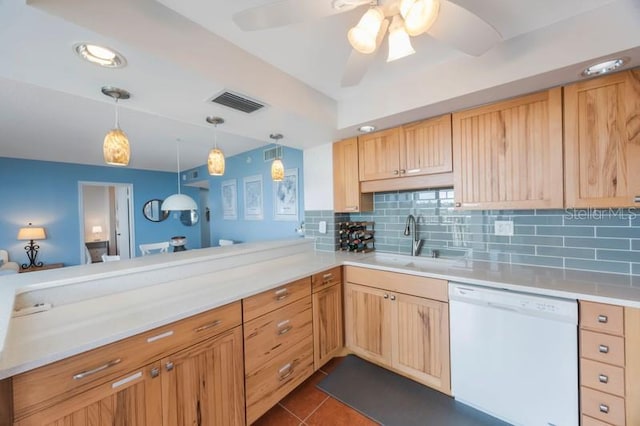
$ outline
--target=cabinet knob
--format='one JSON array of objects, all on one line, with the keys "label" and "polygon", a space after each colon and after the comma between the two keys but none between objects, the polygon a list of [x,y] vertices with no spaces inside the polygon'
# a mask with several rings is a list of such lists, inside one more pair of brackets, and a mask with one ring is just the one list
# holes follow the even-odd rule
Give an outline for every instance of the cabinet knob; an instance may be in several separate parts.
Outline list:
[{"label": "cabinet knob", "polygon": [[607,384],[608,382],[608,376],[603,374],[599,374],[598,379],[600,383]]},{"label": "cabinet knob", "polygon": [[459,202],[456,202],[455,205],[455,207],[459,208],[460,207],[463,205]]},{"label": "cabinet knob", "polygon": [[174,368],[174,363],[172,362],[167,362],[165,365],[165,369],[168,371],[172,371]]},{"label": "cabinet knob", "polygon": [[394,169],[393,174],[397,176],[398,174],[399,176],[399,170],[395,170]]},{"label": "cabinet knob", "polygon": [[384,299],[388,299],[389,297],[389,295],[388,294],[384,294],[383,297]]},{"label": "cabinet knob", "polygon": [[391,295],[390,298],[390,300],[394,301],[396,300],[396,296],[395,295]]},{"label": "cabinet knob", "polygon": [[157,368],[152,368],[150,371],[150,375],[153,379],[154,378],[158,377],[160,373],[160,369],[156,367]]},{"label": "cabinet knob", "polygon": [[608,414],[609,412],[609,406],[608,406],[605,404],[600,404],[599,407],[599,411],[603,413]]},{"label": "cabinet knob", "polygon": [[601,315],[603,314],[599,315],[598,315],[597,319],[599,323],[607,323],[608,321],[608,317],[605,315]]},{"label": "cabinet knob", "polygon": [[600,344],[598,350],[599,348],[599,352],[605,354],[609,353],[609,347],[606,345],[604,345]]},{"label": "cabinet knob", "polygon": [[405,169],[401,169],[400,172],[401,176],[402,175],[406,173],[406,170]]}]

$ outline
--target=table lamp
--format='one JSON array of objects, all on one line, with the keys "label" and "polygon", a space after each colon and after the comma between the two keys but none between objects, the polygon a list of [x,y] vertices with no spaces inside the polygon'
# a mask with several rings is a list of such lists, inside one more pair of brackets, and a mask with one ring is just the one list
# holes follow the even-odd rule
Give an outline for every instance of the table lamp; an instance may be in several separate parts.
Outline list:
[{"label": "table lamp", "polygon": [[43,240],[47,238],[43,227],[33,227],[30,222],[28,227],[20,228],[17,237],[18,240],[29,240],[30,242],[25,247],[25,248],[30,264],[22,264],[22,268],[25,269],[32,267],[42,267],[44,262],[36,262],[37,253],[40,248],[39,245],[35,244],[34,240]]},{"label": "table lamp", "polygon": [[92,226],[92,232],[94,235],[94,241],[100,241],[101,235],[101,234],[103,231],[101,226],[99,225],[95,225],[97,226]]}]

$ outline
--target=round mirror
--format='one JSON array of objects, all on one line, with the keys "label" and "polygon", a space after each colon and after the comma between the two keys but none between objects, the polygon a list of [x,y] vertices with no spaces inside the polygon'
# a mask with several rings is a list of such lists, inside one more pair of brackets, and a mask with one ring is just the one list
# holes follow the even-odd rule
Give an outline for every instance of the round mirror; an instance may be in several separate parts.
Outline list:
[{"label": "round mirror", "polygon": [[199,220],[199,215],[197,210],[182,210],[180,216],[180,220],[183,225],[188,226],[193,226],[197,224]]},{"label": "round mirror", "polygon": [[162,199],[153,199],[146,202],[143,207],[143,214],[146,219],[153,222],[160,222],[166,219],[169,215],[169,211],[162,211],[161,209]]}]

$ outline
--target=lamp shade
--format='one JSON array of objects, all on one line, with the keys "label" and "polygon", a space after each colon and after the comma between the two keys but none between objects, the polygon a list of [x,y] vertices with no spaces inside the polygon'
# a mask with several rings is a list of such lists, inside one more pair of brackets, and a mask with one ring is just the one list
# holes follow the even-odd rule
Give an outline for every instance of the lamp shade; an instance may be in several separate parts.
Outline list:
[{"label": "lamp shade", "polygon": [[116,127],[108,132],[104,139],[103,150],[104,161],[109,165],[126,166],[129,164],[130,156],[130,150],[128,138],[124,131]]},{"label": "lamp shade", "polygon": [[271,171],[271,176],[273,181],[282,181],[284,178],[284,167],[283,162],[279,159],[275,159],[272,164]]},{"label": "lamp shade", "polygon": [[402,18],[396,14],[393,19],[392,23],[389,29],[389,52],[387,62],[389,62],[408,56],[415,53],[410,41],[410,39],[402,23]]},{"label": "lamp shade", "polygon": [[369,54],[374,52],[377,46],[377,36],[385,16],[379,7],[372,7],[362,17],[356,26],[350,29],[348,33],[348,39],[353,48],[359,52],[365,54]]},{"label": "lamp shade", "polygon": [[433,24],[438,16],[439,8],[439,0],[402,0],[400,7],[402,17],[404,18],[404,26],[407,33],[411,36],[417,36],[428,30]]},{"label": "lamp shade", "polygon": [[24,227],[19,229],[17,240],[42,240],[46,239],[45,229],[41,227]]},{"label": "lamp shade", "polygon": [[214,148],[210,150],[208,157],[207,164],[209,174],[213,176],[220,176],[224,175],[225,169],[225,158],[223,153],[219,148]]},{"label": "lamp shade", "polygon": [[103,231],[101,226],[99,225],[95,226],[92,226],[92,233],[101,233]]},{"label": "lamp shade", "polygon": [[178,193],[179,194],[174,194],[166,198],[163,202],[161,206],[161,210],[166,211],[174,211],[193,210],[197,210],[198,207],[195,201],[190,197],[186,195]]}]

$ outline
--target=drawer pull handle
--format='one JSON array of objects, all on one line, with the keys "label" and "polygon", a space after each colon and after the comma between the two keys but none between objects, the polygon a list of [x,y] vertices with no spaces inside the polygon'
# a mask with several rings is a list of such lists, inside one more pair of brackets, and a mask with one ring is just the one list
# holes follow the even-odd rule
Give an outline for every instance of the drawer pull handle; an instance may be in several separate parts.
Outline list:
[{"label": "drawer pull handle", "polygon": [[165,365],[166,372],[167,371],[172,371],[174,368],[174,363],[172,362],[167,362]]},{"label": "drawer pull handle", "polygon": [[357,211],[358,209],[358,207],[356,206],[348,206],[343,210],[348,211]]},{"label": "drawer pull handle", "polygon": [[599,411],[603,413],[608,414],[609,412],[609,406],[608,406],[604,404],[600,404],[599,407]]},{"label": "drawer pull handle", "polygon": [[221,324],[223,322],[220,320],[216,320],[198,327],[193,330],[195,332],[200,332],[217,326]]},{"label": "drawer pull handle", "polygon": [[279,335],[283,335],[287,333],[292,330],[293,326],[287,326],[287,327],[280,329],[277,334]]},{"label": "drawer pull handle", "polygon": [[334,278],[332,273],[328,273],[323,275],[323,282],[327,282]]},{"label": "drawer pull handle", "polygon": [[160,373],[160,369],[156,367],[150,370],[150,375],[153,379],[154,378],[158,377]]},{"label": "drawer pull handle", "polygon": [[285,299],[289,296],[288,289],[286,288],[282,288],[275,291],[275,300],[277,301],[281,301]]},{"label": "drawer pull handle", "polygon": [[598,377],[600,383],[607,384],[608,382],[608,376],[603,374],[600,374]]},{"label": "drawer pull handle", "polygon": [[294,371],[291,363],[289,363],[282,367],[279,371],[279,380],[282,381],[286,379],[292,375]]},{"label": "drawer pull handle", "polygon": [[604,315],[598,315],[597,319],[599,323],[603,323],[603,324],[608,322],[608,316]]},{"label": "drawer pull handle", "polygon": [[164,338],[172,336],[174,333],[175,332],[171,330],[166,332],[165,332],[158,335],[147,338],[147,343],[151,343]]},{"label": "drawer pull handle", "polygon": [[599,352],[605,354],[609,353],[609,347],[606,345],[601,345],[603,344],[599,345]]},{"label": "drawer pull handle", "polygon": [[120,357],[119,359],[112,360],[98,367],[75,374],[73,377],[74,380],[79,380],[94,374],[105,370],[118,364],[122,361]]}]

